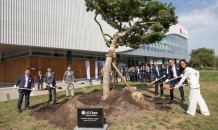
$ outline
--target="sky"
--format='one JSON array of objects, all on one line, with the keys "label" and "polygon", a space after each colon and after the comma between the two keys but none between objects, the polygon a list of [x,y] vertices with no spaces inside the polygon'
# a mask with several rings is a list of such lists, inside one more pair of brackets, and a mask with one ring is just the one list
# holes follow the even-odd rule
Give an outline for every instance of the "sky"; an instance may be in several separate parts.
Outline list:
[{"label": "sky", "polygon": [[172,5],[176,7],[175,12],[178,17],[178,24],[188,30],[189,36],[188,43],[188,47],[189,53],[194,49],[205,47],[209,49],[215,49],[215,55],[217,55],[218,57],[218,0],[157,0],[164,3],[168,3],[172,2]]}]

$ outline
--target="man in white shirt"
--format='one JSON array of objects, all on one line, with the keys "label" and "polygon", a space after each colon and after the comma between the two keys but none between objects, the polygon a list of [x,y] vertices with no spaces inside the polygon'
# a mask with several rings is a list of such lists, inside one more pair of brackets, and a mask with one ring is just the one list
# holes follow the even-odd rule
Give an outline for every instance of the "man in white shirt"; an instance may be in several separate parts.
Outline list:
[{"label": "man in white shirt", "polygon": [[[179,66],[178,64],[174,64],[174,60],[173,59],[169,59],[168,61],[170,65],[169,69],[168,67],[168,73],[169,71],[168,76],[166,80],[166,83],[168,83],[168,80],[179,77],[180,76],[184,74],[184,71],[180,69],[179,70]],[[182,78],[180,78],[170,81],[170,88],[175,87],[176,83],[177,85],[178,83],[181,79]],[[186,101],[184,97],[184,92],[183,87],[181,87],[179,88],[181,95],[181,97],[182,101]],[[170,97],[171,97],[170,101],[173,102],[173,97],[174,99],[173,93],[174,89],[171,89],[170,92]]]},{"label": "man in white shirt", "polygon": [[25,95],[26,100],[25,101],[25,110],[29,110],[29,101],[31,90],[24,90],[27,89],[31,89],[31,88],[35,91],[34,83],[34,79],[33,76],[30,75],[31,70],[28,68],[26,69],[25,70],[25,74],[21,75],[20,76],[17,81],[16,81],[14,85],[14,89],[16,89],[16,87],[18,84],[19,82],[20,84],[19,88],[23,88],[22,89],[18,89],[19,95],[18,104],[17,102],[17,107],[18,113],[21,113],[21,107],[23,98]]}]

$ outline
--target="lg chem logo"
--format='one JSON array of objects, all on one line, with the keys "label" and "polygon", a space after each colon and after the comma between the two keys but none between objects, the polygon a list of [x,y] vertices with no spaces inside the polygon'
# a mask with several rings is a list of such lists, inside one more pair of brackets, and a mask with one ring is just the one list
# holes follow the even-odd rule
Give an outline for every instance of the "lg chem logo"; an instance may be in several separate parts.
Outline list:
[{"label": "lg chem logo", "polygon": [[[187,36],[185,33],[184,34],[181,27],[180,29],[180,33],[182,33],[183,34]],[[185,30],[185,32],[186,32],[186,31]]]},{"label": "lg chem logo", "polygon": [[87,113],[84,111],[82,111],[81,114],[84,115]]}]

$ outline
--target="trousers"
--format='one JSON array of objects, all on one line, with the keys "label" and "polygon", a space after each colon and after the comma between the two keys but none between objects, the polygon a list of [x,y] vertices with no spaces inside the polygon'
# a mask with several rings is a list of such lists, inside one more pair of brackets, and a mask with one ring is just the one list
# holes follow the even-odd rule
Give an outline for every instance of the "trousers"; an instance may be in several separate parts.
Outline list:
[{"label": "trousers", "polygon": [[201,114],[206,115],[210,115],[208,108],[203,98],[202,97],[201,93],[200,92],[200,88],[196,89],[190,89],[189,98],[189,103],[188,110],[186,112],[189,114],[194,116],[196,111],[197,105],[198,104],[200,106]]},{"label": "trousers", "polygon": [[21,91],[23,92],[19,92],[19,97],[17,105],[17,110],[20,110],[21,108],[22,103],[24,95],[25,97],[25,108],[29,108],[29,103],[30,93],[32,93],[25,90]]},{"label": "trousers", "polygon": [[41,81],[42,82],[38,82],[38,91],[40,88],[40,84],[41,86],[41,91],[43,88],[43,82]]},{"label": "trousers", "polygon": [[71,95],[74,96],[74,84],[72,83],[67,83],[66,90],[66,96],[69,96],[69,89],[71,86]]},{"label": "trousers", "polygon": [[[56,89],[54,88],[49,87],[51,86],[47,86],[49,93],[49,101],[52,101],[52,94],[53,92],[54,102],[56,99]],[[52,91],[52,92],[51,93],[51,91]]]}]

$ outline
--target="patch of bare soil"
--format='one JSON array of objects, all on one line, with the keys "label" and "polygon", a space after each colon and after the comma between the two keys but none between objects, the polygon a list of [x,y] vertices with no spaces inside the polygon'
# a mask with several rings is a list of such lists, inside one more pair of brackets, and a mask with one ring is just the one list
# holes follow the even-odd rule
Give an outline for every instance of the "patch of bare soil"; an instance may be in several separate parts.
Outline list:
[{"label": "patch of bare soil", "polygon": [[[144,99],[139,102],[137,102],[131,98],[131,93],[127,91],[116,89],[112,90],[110,95],[107,100],[103,101],[102,102],[101,98],[103,94],[103,90],[94,90],[88,93],[81,94],[78,96],[74,98],[68,99],[63,100],[54,105],[43,105],[38,107],[31,111],[31,115],[36,117],[38,119],[50,120],[51,123],[57,125],[55,126],[60,127],[66,129],[73,129],[76,127],[77,123],[77,108],[80,107],[103,107],[104,113],[104,118],[106,118],[106,123],[109,124],[109,128],[113,128],[112,127],[119,124],[124,120],[137,117],[142,115],[142,113],[152,111],[156,109],[167,111],[172,109],[167,104],[170,102],[166,100],[158,97],[152,97],[147,95],[143,95]],[[123,101],[127,102],[134,108],[134,112],[128,112],[123,109],[121,103]]]}]

